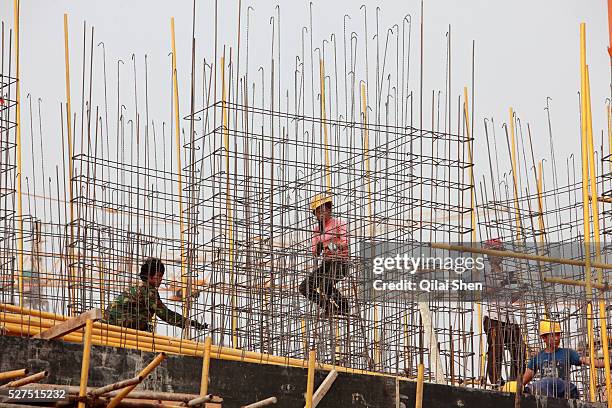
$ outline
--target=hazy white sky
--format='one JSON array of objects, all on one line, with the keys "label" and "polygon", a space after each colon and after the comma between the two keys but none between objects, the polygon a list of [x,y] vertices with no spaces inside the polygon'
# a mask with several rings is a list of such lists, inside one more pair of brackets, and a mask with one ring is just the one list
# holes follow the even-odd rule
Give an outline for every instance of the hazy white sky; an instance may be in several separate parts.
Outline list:
[{"label": "hazy white sky", "polygon": [[[459,96],[464,85],[471,86],[471,41],[476,40],[475,93],[476,140],[483,141],[482,117],[495,117],[500,136],[501,123],[508,120],[508,107],[513,106],[524,123],[530,122],[538,156],[548,157],[547,123],[544,109],[546,97],[550,96],[555,141],[558,157],[565,157],[573,152],[579,152],[579,121],[577,92],[580,86],[579,65],[579,22],[587,22],[588,60],[591,71],[594,129],[597,135],[606,124],[604,102],[609,93],[610,64],[606,48],[608,40],[606,1],[555,0],[475,1],[425,0],[424,77],[425,101],[430,101],[431,90],[444,90],[445,73],[446,31],[452,25],[453,93]],[[133,76],[132,53],[135,53],[139,81],[143,79],[144,53],[148,56],[151,117],[159,121],[170,119],[170,16],[176,19],[179,81],[181,88],[182,116],[188,113],[188,90],[190,63],[191,1],[131,1],[21,0],[21,62],[22,96],[32,93],[33,101],[40,97],[43,102],[43,132],[49,145],[59,143],[59,105],[65,98],[63,31],[63,12],[69,13],[73,110],[80,110],[80,95],[83,22],[95,27],[95,44],[102,40],[105,44],[109,87],[114,90],[118,58],[126,62],[121,68],[122,79]],[[254,6],[250,19],[250,73],[256,73],[259,65],[269,66],[271,55],[271,16],[276,14],[275,5],[280,4],[282,74],[290,87],[295,57],[301,46],[301,27],[308,25],[308,1],[253,1],[243,0],[241,36],[245,36],[247,6]],[[411,78],[411,88],[418,90],[419,15],[420,1],[364,1],[367,6],[370,41],[370,70],[374,70],[374,49],[375,9],[379,5],[381,34],[409,13],[413,16]],[[348,30],[357,32],[362,39],[364,10],[360,10],[361,2],[336,1],[313,3],[314,47],[333,32],[341,40],[344,15],[349,13]],[[214,54],[214,0],[197,3],[197,58],[210,61]],[[219,1],[218,44],[234,46],[237,30],[237,1]],[[13,1],[1,0],[0,18],[12,26]],[[102,82],[101,47],[97,46],[95,57],[94,82]],[[477,143],[475,160],[481,162],[486,152],[483,143]],[[121,87],[126,96],[133,85],[130,80]],[[98,92],[96,103],[104,102]],[[27,118],[27,110],[21,116]]]}]

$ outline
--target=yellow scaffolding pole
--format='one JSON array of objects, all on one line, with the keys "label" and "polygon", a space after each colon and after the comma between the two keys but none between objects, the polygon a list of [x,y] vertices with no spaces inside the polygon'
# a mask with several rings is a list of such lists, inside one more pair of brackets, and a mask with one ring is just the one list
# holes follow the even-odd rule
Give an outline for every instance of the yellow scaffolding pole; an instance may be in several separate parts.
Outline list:
[{"label": "yellow scaffolding pole", "polygon": [[320,76],[321,98],[321,112],[322,124],[324,135],[324,143],[325,165],[325,173],[326,191],[329,195],[331,188],[331,182],[330,165],[328,132],[326,120],[325,92],[325,70],[324,63],[322,59],[320,59]]},{"label": "yellow scaffolding pole", "polygon": [[306,329],[306,322],[304,318],[302,318],[301,321],[301,325],[302,341],[305,354],[306,356],[309,349],[308,348],[308,341]]},{"label": "yellow scaffolding pole", "polygon": [[511,158],[512,172],[513,176],[514,196],[516,217],[517,231],[517,241],[521,241],[521,234],[522,228],[520,216],[520,212],[518,194],[519,194],[518,187],[518,183],[516,155],[515,129],[514,122],[514,113],[512,107],[509,108],[510,132]]},{"label": "yellow scaffolding pole", "polygon": [[[185,264],[184,225],[183,219],[182,182],[181,148],[180,137],[179,106],[179,98],[177,72],[175,37],[175,26],[174,17],[171,17],[171,34],[172,56],[173,99],[174,105],[174,118],[177,161],[179,219],[180,236],[181,280],[182,286],[181,291],[183,303],[182,308],[183,314],[188,320],[189,314],[189,310],[186,292],[188,283],[185,271]],[[183,336],[188,335],[188,330],[184,330]]]},{"label": "yellow scaffolding pole", "polygon": [[408,356],[410,355],[409,350],[409,344],[408,321],[408,315],[406,311],[404,314],[404,322],[403,326],[404,342],[404,372],[407,376],[409,372],[408,369],[409,367],[412,368],[412,367],[408,365]]},{"label": "yellow scaffolding pole", "polygon": [[[544,281],[550,283],[555,283],[574,286],[587,287],[587,283],[584,281],[569,279],[550,277],[544,277]],[[603,291],[608,291],[612,290],[612,287],[606,284],[590,283],[591,287]]]},{"label": "yellow scaffolding pole", "polygon": [[[364,147],[365,175],[367,191],[367,205],[368,213],[369,235],[370,238],[374,237],[375,233],[374,224],[372,217],[372,204],[371,191],[370,174],[369,151],[369,138],[367,122],[367,91],[365,83],[361,83],[361,94],[363,115],[364,135]],[[376,302],[373,303],[374,321],[374,360],[375,366],[378,366],[381,359],[379,345],[378,322],[378,312]]]},{"label": "yellow scaffolding pole", "polygon": [[[468,144],[469,176],[470,183],[472,187],[470,196],[471,214],[471,229],[472,227],[471,238],[473,244],[477,241],[476,232],[475,199],[475,195],[473,171],[473,154],[470,127],[468,104],[468,92],[467,87],[464,87],[464,114]],[[477,302],[477,311],[479,326],[479,346],[481,351],[480,355],[479,370],[479,376],[484,379],[485,373],[485,352],[483,332],[483,313],[482,302]]]},{"label": "yellow scaffolding pole", "polygon": [[308,363],[307,382],[307,386],[305,396],[305,408],[313,408],[313,399],[315,374],[316,356],[316,350],[310,350],[309,354]]},{"label": "yellow scaffolding pole", "polygon": [[371,190],[370,175],[369,152],[369,138],[367,122],[367,91],[365,83],[361,83],[361,94],[363,114],[364,134],[364,156],[366,172],[365,173],[368,201],[368,209],[369,229],[369,233],[370,237],[374,237],[374,226],[372,222],[372,215]]},{"label": "yellow scaffolding pole", "polygon": [[[325,100],[326,102],[325,89],[325,68],[323,59],[320,59],[320,76],[321,98],[321,115],[324,138],[325,173],[326,193],[331,195],[331,179],[329,149],[329,145],[328,128],[326,118],[326,107]],[[339,339],[339,323],[336,321],[336,325],[331,327],[336,344],[335,349],[337,354],[340,352]]]},{"label": "yellow scaffolding pole", "polygon": [[[144,378],[148,376],[166,357],[166,353],[160,353],[143,369],[139,372],[138,376]],[[107,408],[116,408],[120,403],[131,391],[135,389],[138,384],[134,384],[120,390],[118,394],[108,403]]]},{"label": "yellow scaffolding pole", "polygon": [[209,373],[210,369],[210,364],[212,341],[212,337],[206,337],[204,347],[204,352],[202,370],[200,389],[200,395],[203,396],[208,394]]},{"label": "yellow scaffolding pole", "polygon": [[539,214],[538,219],[538,223],[540,235],[539,240],[543,250],[544,241],[545,223],[544,224],[543,211],[544,211],[543,206],[542,194],[543,188],[542,173],[543,175],[542,166],[542,161],[539,161],[537,171],[537,181],[536,185],[537,189],[538,204]]},{"label": "yellow scaffolding pole", "polygon": [[610,166],[610,170],[612,171],[612,113],[612,101],[610,101],[610,103],[606,106],[607,128],[608,135],[609,151],[608,153],[610,157],[608,161]]},{"label": "yellow scaffolding pole", "polygon": [[[536,255],[526,253],[502,250],[494,250],[462,245],[454,245],[442,243],[431,243],[429,244],[432,248],[445,249],[450,251],[467,252],[476,253],[499,257],[506,258],[520,259],[553,263],[576,266],[586,266],[587,262],[582,260],[576,259],[559,258]],[[604,263],[590,262],[589,265],[591,266],[608,270],[612,270],[612,264]],[[600,286],[604,288],[605,284]]]},{"label": "yellow scaffolding pole", "polygon": [[[143,350],[156,352],[163,351],[180,355],[188,355],[200,357],[204,356],[205,346],[201,343],[121,327],[98,322],[93,322],[92,344]],[[6,313],[0,313],[0,323],[12,333],[23,335],[35,335],[53,326],[59,321],[65,321],[69,317],[31,309],[23,309],[18,306],[0,303],[0,309]],[[278,356],[219,346],[211,345],[211,358],[265,364],[272,364],[302,368],[306,368],[309,361],[302,359]],[[390,378],[396,378],[397,376],[389,374],[344,367],[335,367],[330,364],[317,363],[318,369],[329,371],[335,368],[338,372]],[[62,337],[65,342],[83,343],[83,330],[81,329]],[[41,317],[35,321],[41,324],[25,324],[33,317]],[[398,377],[402,380],[406,380],[406,377]]]},{"label": "yellow scaffolding pole", "polygon": [[[67,103],[66,108],[67,134],[68,158],[69,173],[68,178],[69,199],[70,217],[70,241],[68,259],[68,280],[70,291],[69,291],[72,302],[76,302],[76,287],[72,284],[74,276],[74,250],[72,244],[74,237],[74,217],[73,194],[72,180],[73,170],[73,142],[71,112],[70,72],[69,57],[68,24],[68,14],[64,13],[64,36],[65,58],[65,79]],[[70,316],[76,315],[76,309],[73,307],[68,310]]]},{"label": "yellow scaffolding pole", "polygon": [[475,190],[474,186],[473,165],[473,153],[470,126],[468,106],[468,94],[467,87],[464,87],[464,113],[466,126],[468,155],[469,175],[470,182],[471,186],[470,200],[471,212],[471,226],[472,230],[471,235],[472,242],[476,242],[476,215],[474,210],[475,208]]},{"label": "yellow scaffolding pole", "polygon": [[[88,376],[89,372],[90,362],[90,358],[92,339],[92,333],[93,321],[87,318],[86,323],[84,336],[83,351],[82,364],[79,388],[79,398],[85,398],[87,391]],[[86,408],[86,400],[81,400],[78,404],[78,408]]]},{"label": "yellow scaffolding pole", "polygon": [[587,79],[586,56],[586,38],[585,23],[580,23],[580,57],[581,79],[581,143],[582,177],[583,213],[585,258],[586,292],[587,302],[587,327],[590,359],[589,372],[589,391],[590,401],[595,401],[596,389],[595,353],[593,327],[592,302],[591,269],[590,226],[589,191],[589,167],[587,125]]},{"label": "yellow scaffolding pole", "polygon": [[[606,389],[608,408],[612,408],[612,387],[610,375],[610,360],[608,342],[606,318],[606,307],[603,299],[600,299],[598,303],[599,308],[600,328],[600,333],[604,357]],[[588,158],[594,158],[594,148],[592,126],[592,118],[590,88],[589,70],[588,65],[585,67],[586,93],[585,97],[587,110],[586,115]],[[595,257],[597,263],[601,262],[600,230],[599,223],[599,205],[597,200],[590,200],[593,217],[593,228],[595,249]],[[593,197],[597,197],[596,173],[594,160],[589,160],[590,192]],[[597,283],[603,283],[603,270],[597,267]]]},{"label": "yellow scaffolding pole", "polygon": [[14,14],[15,36],[16,73],[16,133],[17,167],[18,174],[17,177],[17,205],[18,229],[17,233],[18,255],[18,272],[19,302],[20,306],[23,307],[23,269],[24,265],[23,248],[23,217],[22,194],[22,158],[21,137],[20,114],[20,69],[19,46],[19,0],[14,0]]},{"label": "yellow scaffolding pole", "polygon": [[423,406],[424,373],[424,367],[423,363],[418,365],[417,380],[416,389],[415,404],[415,408],[422,408]]},{"label": "yellow scaffolding pole", "polygon": [[[543,178],[542,161],[539,161],[538,164],[536,176],[536,183],[538,203],[538,209],[539,213],[538,218],[539,238],[539,242],[540,246],[539,253],[543,253],[544,251],[545,240],[544,239],[545,229],[545,225],[543,216],[544,212],[543,199],[542,201],[543,183]],[[549,314],[549,306],[545,301],[544,303],[545,314],[548,318]],[[538,266],[542,275],[540,262],[538,262]]]},{"label": "yellow scaffolding pole", "polygon": [[[225,73],[225,57],[221,56],[221,63],[222,85],[222,112],[223,130],[226,165],[226,200],[227,222],[228,252],[229,260],[230,283],[231,287],[235,288],[235,277],[233,265],[234,261],[233,223],[232,202],[230,191],[230,159],[229,154],[230,146],[228,122],[228,108],[226,98]],[[232,321],[231,325],[232,339],[232,346],[238,348],[236,306],[236,299],[235,290],[232,290],[231,301],[231,309]]]}]

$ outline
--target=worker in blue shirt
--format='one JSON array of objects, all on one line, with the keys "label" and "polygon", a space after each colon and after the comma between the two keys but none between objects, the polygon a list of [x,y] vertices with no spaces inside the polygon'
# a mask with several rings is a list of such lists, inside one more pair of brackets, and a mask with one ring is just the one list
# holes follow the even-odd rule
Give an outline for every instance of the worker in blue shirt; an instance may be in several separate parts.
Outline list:
[{"label": "worker in blue shirt", "polygon": [[[562,331],[559,323],[548,320],[541,320],[539,326],[540,336],[545,343],[546,347],[529,361],[523,377],[523,382],[526,392],[538,395],[561,398],[579,399],[579,393],[576,385],[570,382],[570,366],[590,365],[589,357],[582,357],[573,349],[559,347]],[[600,368],[604,367],[604,361],[598,358],[595,362],[595,367]],[[539,374],[540,379],[530,384],[535,374]]]}]

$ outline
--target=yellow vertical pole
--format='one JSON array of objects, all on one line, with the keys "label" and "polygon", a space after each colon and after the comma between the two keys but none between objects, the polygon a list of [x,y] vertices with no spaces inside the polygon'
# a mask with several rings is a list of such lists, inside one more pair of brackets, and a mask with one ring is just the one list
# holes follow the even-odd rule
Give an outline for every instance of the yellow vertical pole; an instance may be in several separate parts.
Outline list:
[{"label": "yellow vertical pole", "polygon": [[520,212],[518,196],[519,193],[518,188],[518,181],[516,155],[515,129],[514,122],[514,113],[512,108],[509,108],[510,130],[510,136],[511,138],[510,142],[511,146],[511,161],[513,178],[515,207],[517,230],[517,240],[520,241],[521,237],[521,232],[522,228],[520,216]]},{"label": "yellow vertical pole", "polygon": [[308,349],[308,342],[306,328],[306,323],[304,318],[302,318],[301,321],[301,329],[303,341],[303,346],[305,353]]},{"label": "yellow vertical pole", "polygon": [[[74,272],[73,259],[74,261],[74,250],[72,244],[74,237],[74,228],[73,224],[74,220],[73,191],[72,183],[73,169],[73,146],[71,102],[70,81],[69,49],[68,34],[68,16],[66,12],[64,15],[64,35],[65,57],[65,73],[66,93],[67,103],[66,107],[67,129],[68,162],[69,172],[68,178],[70,219],[70,241],[68,258],[69,262],[68,269],[68,286],[70,289],[70,297],[73,303],[76,301],[76,288],[73,284]],[[74,307],[69,309],[69,315],[75,315],[76,311]]]},{"label": "yellow vertical pole", "polygon": [[368,209],[369,229],[369,233],[370,237],[374,237],[374,226],[371,218],[372,216],[371,190],[370,177],[369,150],[369,140],[367,118],[367,92],[365,83],[361,83],[361,93],[363,114],[364,134],[364,151],[366,174],[365,173],[367,191],[368,199]]},{"label": "yellow vertical pole", "polygon": [[[472,187],[471,190],[470,200],[471,210],[471,235],[472,245],[477,241],[476,232],[475,201],[475,190],[473,172],[473,153],[471,137],[468,104],[468,92],[467,87],[464,87],[464,115],[466,126],[469,167],[469,179]],[[477,305],[477,311],[479,326],[479,346],[481,351],[480,356],[479,375],[483,379],[485,375],[485,352],[483,332],[483,316],[482,303],[478,302]]]},{"label": "yellow vertical pole", "polygon": [[374,303],[374,357],[374,361],[376,368],[378,368],[382,359],[382,351],[380,345],[380,338],[379,331],[380,329],[378,308],[376,303]]},{"label": "yellow vertical pole", "polygon": [[[542,196],[543,188],[543,178],[542,161],[539,160],[536,175],[536,184],[539,216],[538,217],[539,239],[539,252],[543,254],[545,241],[544,237],[545,229],[545,225],[543,216],[544,212]],[[549,310],[550,306],[544,301],[545,318],[549,318]]]},{"label": "yellow vertical pole", "polygon": [[543,215],[543,203],[542,196],[543,184],[542,177],[543,173],[542,168],[542,161],[539,161],[537,171],[537,187],[538,207],[539,211],[538,222],[540,234],[540,238],[539,240],[542,247],[544,243],[544,235],[545,227]]},{"label": "yellow vertical pole", "polygon": [[18,276],[19,304],[23,308],[23,269],[24,265],[23,246],[23,229],[22,180],[22,150],[21,145],[20,106],[20,68],[19,45],[19,0],[14,0],[15,51],[16,59],[16,114],[16,131],[17,169],[17,206],[18,228],[17,234],[18,254]]},{"label": "yellow vertical pole", "polygon": [[[595,163],[594,160],[589,160],[589,175],[591,200],[591,206],[593,217],[593,226],[595,258],[597,263],[601,263],[600,229],[599,224],[599,209],[598,207]],[[612,408],[612,387],[610,375],[610,363],[606,316],[606,307],[603,299],[600,299],[598,303],[599,308],[600,328],[600,333],[604,358],[607,401],[608,407]],[[588,158],[594,158],[594,147],[592,127],[592,119],[589,72],[588,65],[585,68],[585,77],[586,93],[585,98],[587,110],[586,115]],[[603,283],[603,270],[597,267],[597,283]]]},{"label": "yellow vertical pole", "polygon": [[594,401],[596,393],[596,373],[594,365],[595,359],[592,306],[591,262],[590,233],[589,184],[589,166],[587,134],[587,111],[588,107],[586,102],[587,90],[586,45],[586,36],[585,23],[580,23],[580,55],[581,77],[581,148],[582,170],[583,213],[585,258],[586,291],[587,303],[587,317],[586,315],[590,358],[589,375],[589,391],[590,401]]},{"label": "yellow vertical pole", "polygon": [[[90,360],[91,347],[92,339],[92,332],[93,322],[90,318],[86,320],[84,339],[82,364],[79,388],[79,397],[84,398],[87,394],[88,372],[89,374]],[[78,404],[78,408],[85,408],[86,404],[84,400],[80,400]]]},{"label": "yellow vertical pole", "polygon": [[332,330],[334,331],[333,335],[335,340],[335,349],[336,357],[332,363],[335,367],[337,359],[339,358],[337,357],[341,352],[340,331],[340,324],[339,320],[335,320],[335,325],[333,325]]},{"label": "yellow vertical pole", "polygon": [[329,195],[331,188],[331,180],[330,167],[328,131],[327,127],[326,118],[325,91],[325,70],[324,63],[322,59],[320,59],[320,76],[321,98],[321,109],[322,125],[324,133],[324,143],[325,165],[325,171],[326,191]]},{"label": "yellow vertical pole", "polygon": [[[226,164],[226,193],[227,225],[228,247],[230,281],[231,288],[234,288],[234,281],[235,277],[233,265],[234,259],[233,224],[232,203],[230,191],[230,159],[229,155],[230,147],[228,120],[228,108],[226,98],[225,73],[225,57],[221,56],[222,87],[222,116],[224,141]],[[232,289],[231,302],[231,308],[232,322],[231,326],[232,338],[232,346],[238,348],[236,306],[236,300],[235,289]]]},{"label": "yellow vertical pole", "polygon": [[[404,335],[404,352],[403,354],[405,359],[408,354],[409,341],[408,326],[408,316],[406,312],[404,315],[403,333]],[[408,367],[409,367],[406,360],[404,360],[404,370],[406,374],[407,376],[408,374]]]},{"label": "yellow vertical pole", "polygon": [[[328,128],[326,120],[326,111],[325,80],[325,68],[323,59],[320,59],[320,76],[321,98],[321,112],[322,124],[324,135],[325,174],[326,192],[327,194],[331,194],[331,179],[329,149],[329,145]],[[339,347],[338,343],[339,335],[338,323],[335,328],[335,333],[333,334],[336,344],[336,352],[339,352]]]},{"label": "yellow vertical pole", "polygon": [[609,160],[610,168],[612,171],[612,117],[611,113],[612,111],[612,99],[609,104],[606,106],[607,128],[608,135],[609,149]]},{"label": "yellow vertical pole", "polygon": [[305,408],[313,408],[314,379],[315,373],[316,354],[316,350],[310,350],[309,354],[308,363],[307,382],[307,386],[305,398],[306,402],[305,404]]},{"label": "yellow vertical pole", "polygon": [[416,395],[415,404],[415,408],[423,408],[423,399],[424,377],[424,365],[419,363],[418,367],[417,378]]},{"label": "yellow vertical pole", "polygon": [[98,263],[98,267],[100,271],[99,277],[100,295],[100,309],[102,310],[106,310],[105,299],[105,284],[104,268],[105,270],[104,264],[101,259],[96,263]]},{"label": "yellow vertical pole", "polygon": [[[372,217],[372,204],[371,191],[370,174],[369,151],[369,140],[367,116],[367,91],[365,83],[361,83],[361,94],[363,115],[364,135],[364,155],[366,174],[365,173],[367,192],[367,199],[369,235],[370,238],[374,237],[375,233],[374,225]],[[378,315],[376,301],[373,305],[374,311],[374,361],[377,367],[378,366],[379,360],[379,352],[380,354],[378,339]]]},{"label": "yellow vertical pole", "polygon": [[603,352],[604,354],[604,370],[606,386],[606,399],[608,408],[612,408],[612,380],[611,375],[609,347],[608,344],[607,325],[606,306],[604,300],[599,300],[598,304],[599,308],[599,313],[601,324],[600,329]]},{"label": "yellow vertical pole", "polygon": [[469,171],[469,175],[471,186],[472,186],[471,191],[470,199],[471,211],[471,225],[472,231],[471,235],[472,243],[476,242],[476,228],[475,205],[475,193],[473,171],[473,153],[471,137],[470,130],[470,126],[468,106],[468,94],[467,87],[464,87],[464,113],[466,124],[466,130],[468,143],[467,144],[468,149]]},{"label": "yellow vertical pole", "polygon": [[[179,219],[180,236],[181,278],[182,289],[181,289],[183,304],[183,316],[189,318],[189,311],[186,293],[187,285],[187,278],[185,274],[185,265],[186,261],[185,256],[184,233],[183,210],[182,191],[183,193],[182,180],[181,145],[180,140],[179,105],[179,97],[177,73],[177,62],[175,40],[175,28],[174,17],[171,17],[171,34],[172,56],[173,99],[174,101],[174,118],[177,161],[178,189]],[[184,332],[183,337],[188,334]]]},{"label": "yellow vertical pole", "polygon": [[204,352],[202,370],[200,390],[200,395],[203,396],[208,393],[209,374],[210,368],[210,361],[212,341],[212,337],[206,337],[204,347]]}]

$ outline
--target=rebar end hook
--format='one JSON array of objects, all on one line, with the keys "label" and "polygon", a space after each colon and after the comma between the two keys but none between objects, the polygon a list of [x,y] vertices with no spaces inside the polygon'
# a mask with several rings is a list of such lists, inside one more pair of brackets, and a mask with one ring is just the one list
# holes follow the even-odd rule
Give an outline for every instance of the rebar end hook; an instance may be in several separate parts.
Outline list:
[{"label": "rebar end hook", "polygon": [[553,99],[552,98],[548,96],[547,95],[545,100],[546,104],[546,108],[545,106],[544,110],[549,110],[549,101]]}]

